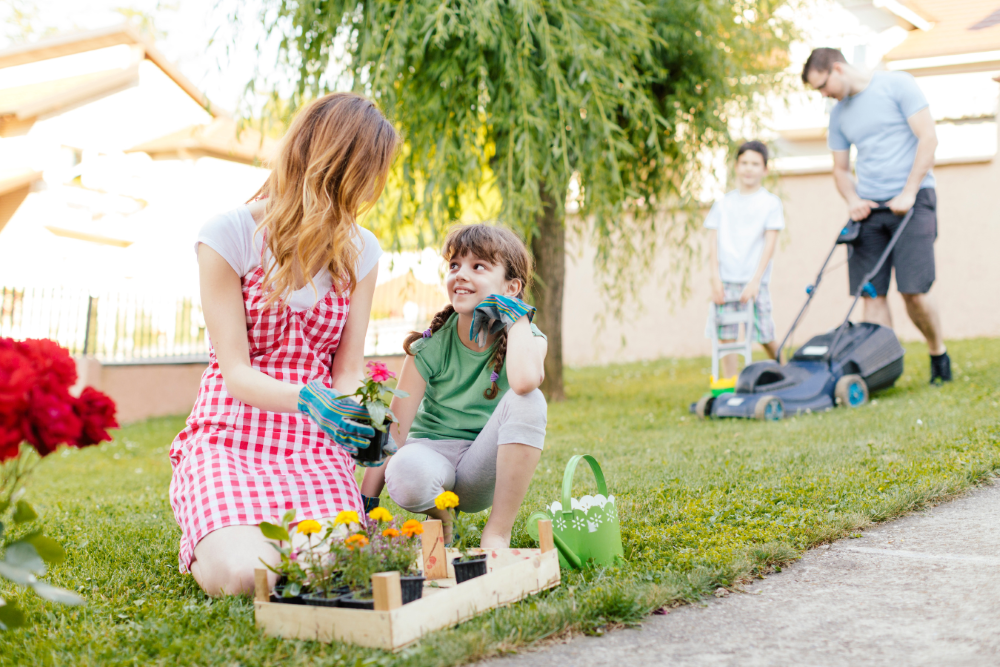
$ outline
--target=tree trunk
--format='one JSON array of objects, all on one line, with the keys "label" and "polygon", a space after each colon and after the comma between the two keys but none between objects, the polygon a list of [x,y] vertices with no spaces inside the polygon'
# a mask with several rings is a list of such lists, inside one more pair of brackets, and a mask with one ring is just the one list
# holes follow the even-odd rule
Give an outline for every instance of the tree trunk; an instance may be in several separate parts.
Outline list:
[{"label": "tree trunk", "polygon": [[538,232],[532,239],[531,248],[535,260],[537,280],[532,292],[534,304],[538,310],[533,321],[547,337],[548,348],[545,364],[545,379],[541,387],[549,401],[562,401],[565,397],[563,379],[562,332],[562,312],[565,275],[565,227],[563,218],[558,215],[556,201],[546,190],[543,182],[540,186],[540,195],[543,205],[542,211],[536,217]]}]

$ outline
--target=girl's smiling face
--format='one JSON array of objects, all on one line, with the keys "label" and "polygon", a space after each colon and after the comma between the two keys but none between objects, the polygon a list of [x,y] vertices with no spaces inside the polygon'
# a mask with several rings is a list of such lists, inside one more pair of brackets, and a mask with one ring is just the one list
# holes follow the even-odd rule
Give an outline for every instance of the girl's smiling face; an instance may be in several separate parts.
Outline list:
[{"label": "girl's smiling face", "polygon": [[495,264],[479,257],[468,251],[464,256],[454,256],[449,261],[446,285],[452,306],[458,314],[470,315],[483,300],[493,294],[514,297],[520,293],[522,287],[520,279],[506,280],[506,267],[502,264]]}]

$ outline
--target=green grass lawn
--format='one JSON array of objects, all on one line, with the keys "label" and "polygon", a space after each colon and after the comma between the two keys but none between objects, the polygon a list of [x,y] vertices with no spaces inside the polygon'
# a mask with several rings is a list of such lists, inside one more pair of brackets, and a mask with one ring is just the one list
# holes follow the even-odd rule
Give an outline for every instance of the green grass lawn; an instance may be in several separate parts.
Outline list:
[{"label": "green grass lawn", "polygon": [[[46,532],[66,545],[69,559],[50,573],[51,582],[83,593],[89,604],[75,609],[49,604],[0,582],[0,596],[13,598],[29,613],[29,627],[0,635],[0,665],[212,664],[227,665],[452,665],[507,651],[569,630],[598,634],[615,625],[634,623],[662,605],[690,600],[770,570],[808,548],[964,490],[1000,470],[1000,340],[972,340],[950,344],[957,381],[941,389],[927,386],[928,360],[924,346],[907,344],[906,372],[896,387],[879,395],[870,406],[765,423],[748,421],[698,422],[686,409],[708,386],[707,360],[668,360],[569,371],[567,402],[550,407],[548,444],[520,517],[558,498],[564,466],[573,453],[592,453],[601,462],[620,510],[627,565],[566,574],[559,588],[440,633],[397,655],[343,645],[267,639],[254,629],[252,603],[244,597],[210,600],[177,567],[178,531],[167,500],[170,468],[166,453],[184,418],[159,419],[123,427],[113,443],[95,449],[57,453],[38,467],[27,496],[45,520]],[[595,490],[587,468],[580,466],[575,496]],[[523,547],[530,543],[519,523],[513,541]]]}]

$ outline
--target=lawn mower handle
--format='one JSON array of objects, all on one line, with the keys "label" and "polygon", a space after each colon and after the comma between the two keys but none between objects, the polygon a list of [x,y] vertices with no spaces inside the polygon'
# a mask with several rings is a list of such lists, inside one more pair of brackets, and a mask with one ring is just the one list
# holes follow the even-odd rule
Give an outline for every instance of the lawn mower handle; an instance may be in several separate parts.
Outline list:
[{"label": "lawn mower handle", "polygon": [[[851,305],[844,320],[837,330],[830,347],[825,356],[832,370],[833,356],[837,345],[843,334],[853,310],[860,299],[863,293],[869,293],[874,290],[870,286],[870,281],[881,269],[914,214],[914,208],[911,208],[905,215],[873,268],[867,272],[861,281]],[[888,207],[882,206],[871,210],[889,210]]]},{"label": "lawn mower handle", "polygon": [[[825,269],[836,249],[839,242],[840,234],[823,263],[814,283],[807,287],[807,300],[800,310],[787,333],[780,343],[776,355],[776,360],[781,364],[781,354],[786,344],[795,330],[817,290],[822,279]],[[870,208],[871,212],[880,212],[892,210],[884,204]],[[874,275],[884,262],[887,255],[884,253],[872,275]],[[868,284],[868,276],[862,284],[862,290]],[[895,243],[895,237],[890,243],[888,252]],[[908,218],[900,226],[900,230],[907,224]],[[853,221],[849,217],[848,224]],[[864,223],[868,218],[859,222]],[[912,210],[907,215],[912,214]],[[850,314],[849,310],[848,319]]]}]

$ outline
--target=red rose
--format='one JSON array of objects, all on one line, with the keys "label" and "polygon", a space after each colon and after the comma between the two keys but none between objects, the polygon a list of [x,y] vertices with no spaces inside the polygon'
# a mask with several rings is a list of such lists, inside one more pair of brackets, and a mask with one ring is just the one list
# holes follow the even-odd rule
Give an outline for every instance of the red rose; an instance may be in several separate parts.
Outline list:
[{"label": "red rose", "polygon": [[0,414],[12,414],[23,409],[26,405],[28,392],[35,382],[36,374],[29,359],[24,353],[20,345],[8,338],[0,338]]},{"label": "red rose", "polygon": [[75,410],[82,424],[81,434],[78,440],[69,444],[78,447],[84,447],[97,444],[103,441],[112,440],[107,428],[117,428],[118,424],[115,417],[116,406],[110,397],[91,387],[86,387],[76,401]]},{"label": "red rose", "polygon": [[82,425],[74,410],[76,400],[66,392],[52,393],[36,386],[30,393],[26,418],[25,437],[35,448],[42,457],[51,454],[61,443],[76,443],[81,436]]},{"label": "red rose", "polygon": [[6,416],[0,415],[0,463],[17,457],[19,453],[19,449],[21,442],[25,439],[20,422],[15,415],[10,415]]},{"label": "red rose", "polygon": [[77,380],[77,373],[76,364],[66,349],[49,339],[28,339],[19,344],[22,350],[31,361],[38,375],[38,382],[44,387],[49,390],[60,388],[67,389],[75,384]]}]

